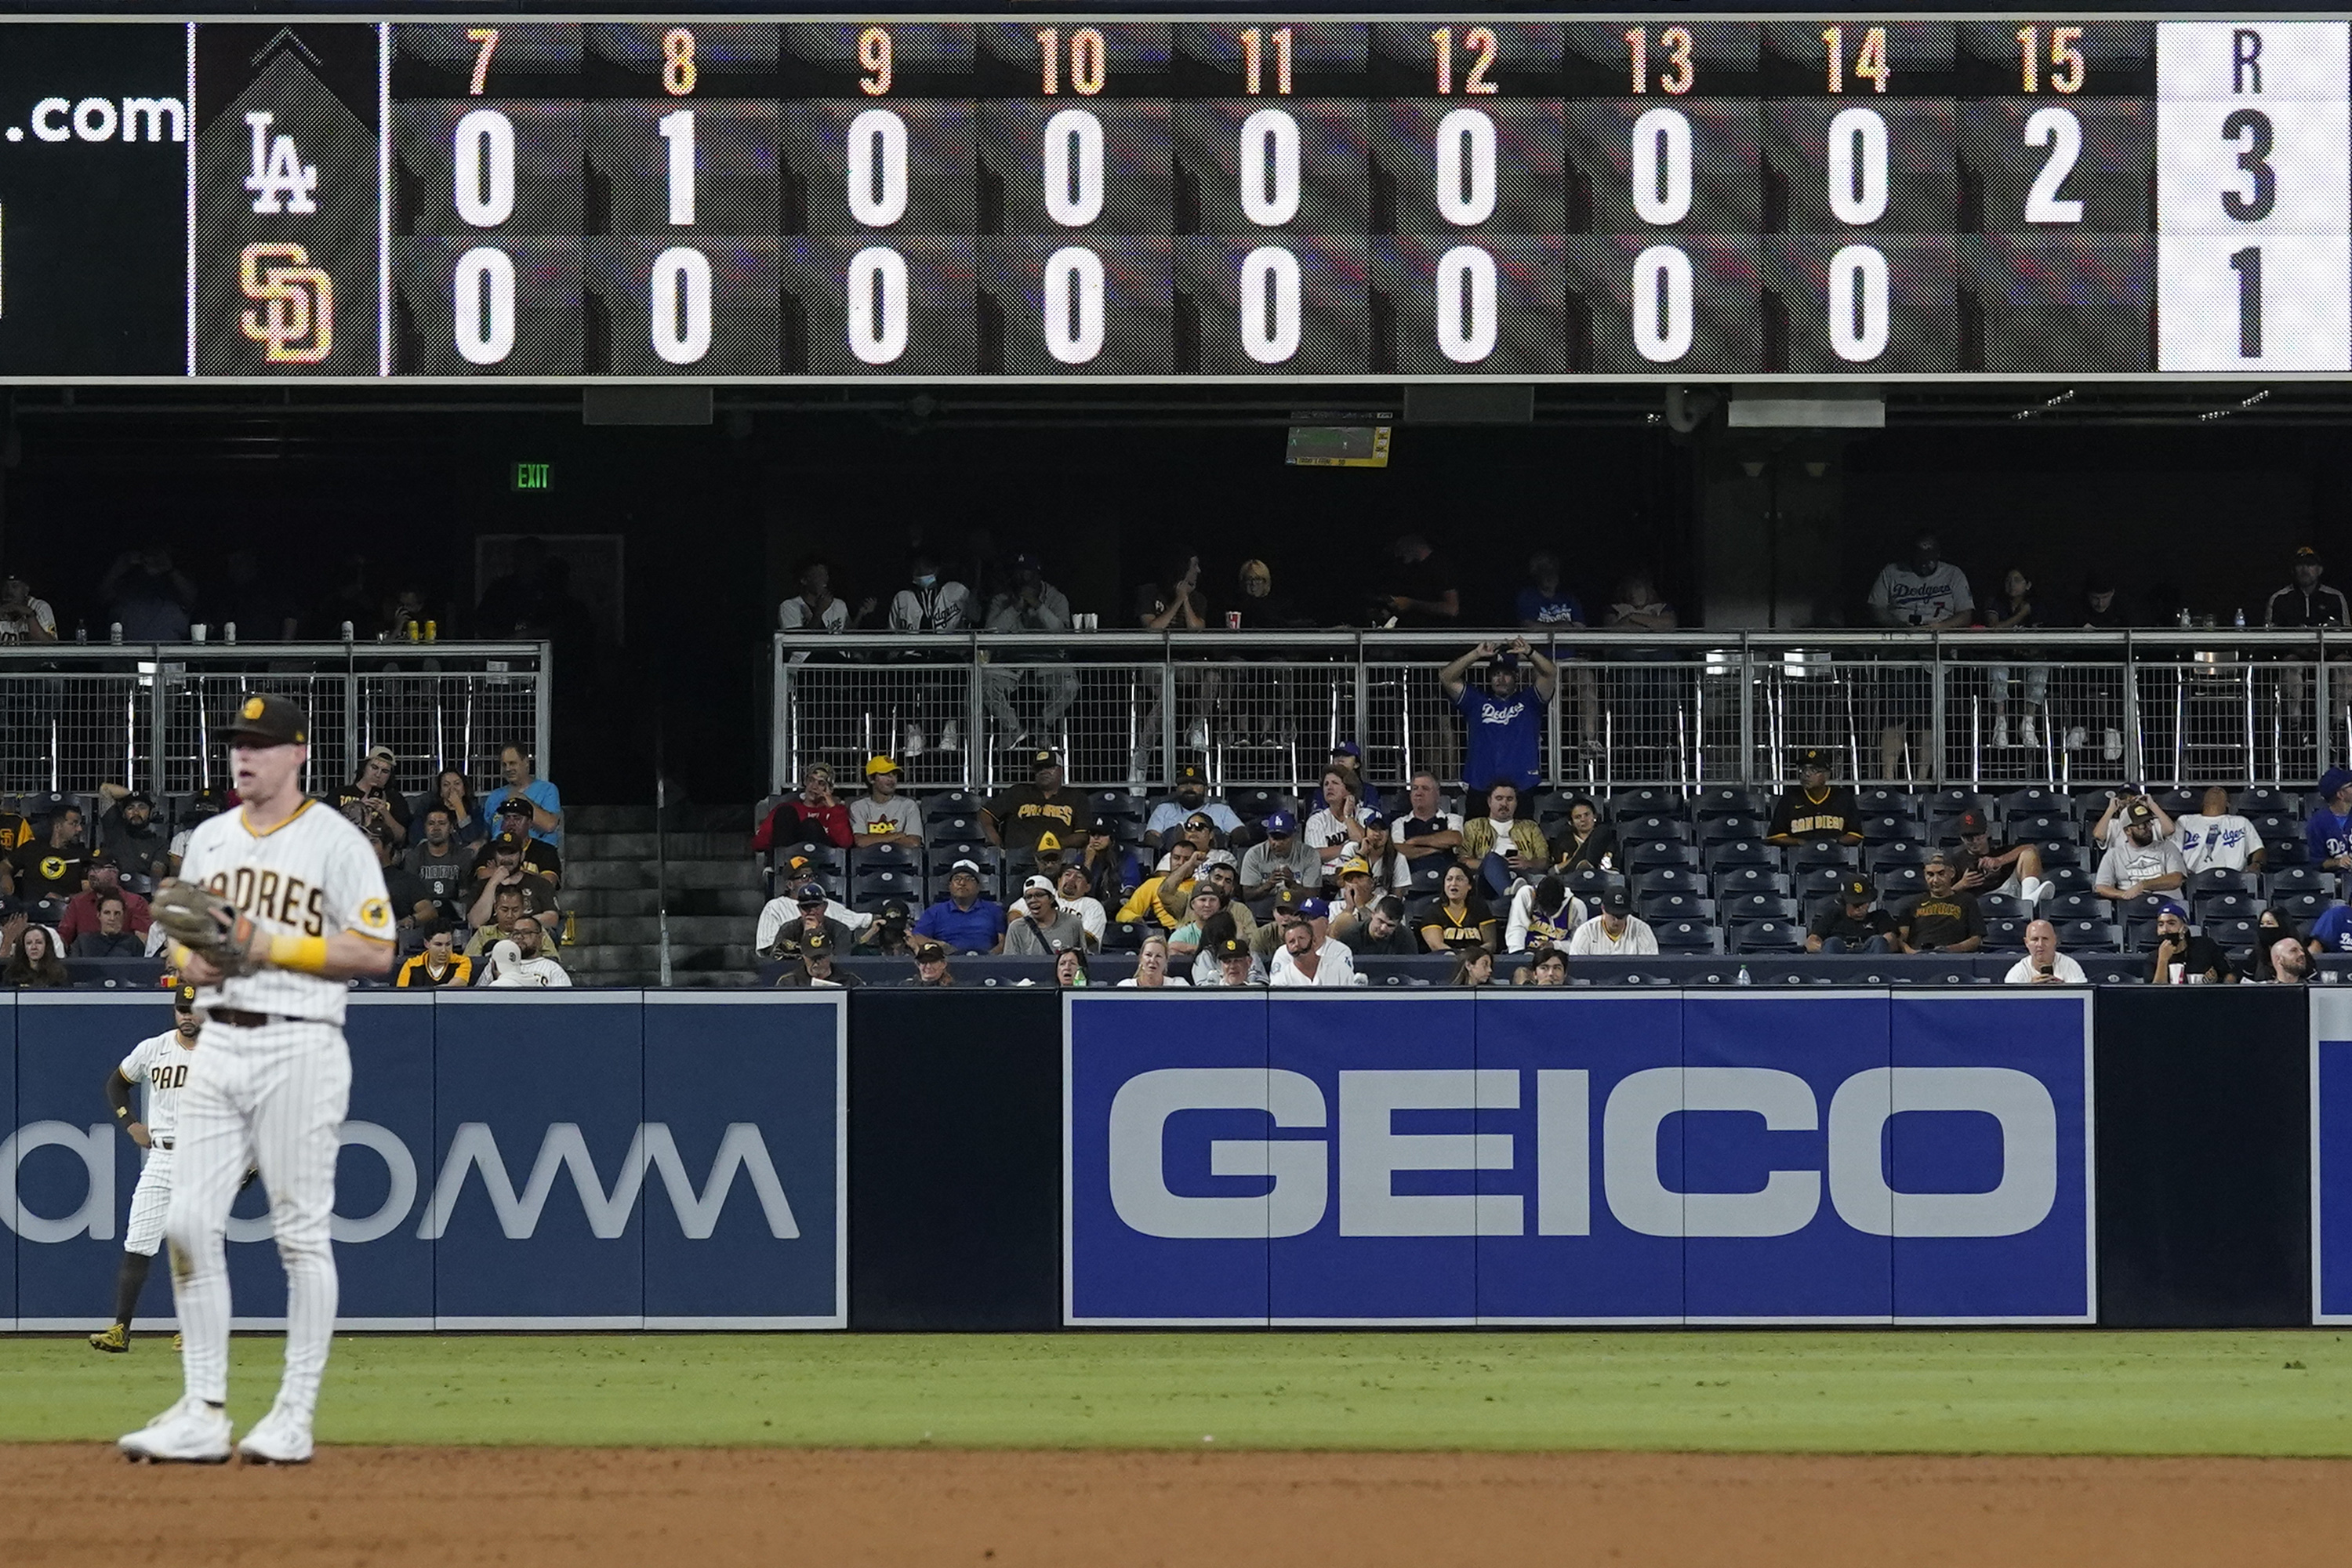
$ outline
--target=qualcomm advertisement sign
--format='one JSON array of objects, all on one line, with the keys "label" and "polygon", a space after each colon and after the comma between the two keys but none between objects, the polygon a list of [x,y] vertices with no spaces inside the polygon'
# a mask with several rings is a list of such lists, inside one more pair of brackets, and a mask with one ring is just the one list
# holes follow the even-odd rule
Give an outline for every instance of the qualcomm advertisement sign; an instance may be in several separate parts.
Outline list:
[{"label": "qualcomm advertisement sign", "polygon": [[[350,1120],[341,1126],[334,1226],[344,1328],[634,1327],[666,1328],[840,1327],[846,1319],[845,1016],[838,996],[561,993],[356,994],[346,1029],[355,1060]],[[169,1026],[167,1004],[152,995],[47,997],[29,993],[0,1012],[0,1327],[50,1330],[103,1321],[139,1155],[106,1115],[103,1079],[135,1041]],[[283,1319],[283,1279],[269,1248],[266,1194],[258,1186],[240,1197],[228,1235],[237,1322],[265,1326]],[[167,1269],[155,1269],[142,1303],[142,1321],[158,1327],[172,1315]]]},{"label": "qualcomm advertisement sign", "polygon": [[2092,1321],[2094,1310],[2089,996],[2001,993],[1819,993],[1730,996],[1490,994],[1070,997],[1066,1003],[1066,1318],[1074,1324],[1527,1323],[1729,1321]]}]

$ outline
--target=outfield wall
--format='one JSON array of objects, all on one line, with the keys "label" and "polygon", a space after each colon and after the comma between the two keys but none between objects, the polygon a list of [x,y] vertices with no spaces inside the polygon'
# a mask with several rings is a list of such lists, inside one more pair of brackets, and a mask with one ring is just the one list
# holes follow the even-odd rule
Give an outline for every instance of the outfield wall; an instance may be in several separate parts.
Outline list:
[{"label": "outfield wall", "polygon": [[[904,1330],[1048,1330],[1076,1321],[2097,1321],[2113,1326],[2271,1326],[2352,1317],[2352,995],[2327,989],[2126,987],[2054,995],[1900,987],[1880,990],[1174,997],[874,988],[845,994],[658,993],[355,994],[350,1030],[357,1067],[335,1226],[349,1328],[840,1326]],[[169,1026],[156,995],[25,993],[0,1002],[0,1329],[83,1328],[104,1318],[138,1160],[107,1117],[100,1080],[133,1041]],[[257,1191],[240,1200],[230,1253],[241,1322],[273,1322],[283,1297]],[[158,1268],[143,1306],[167,1322],[169,1287]]]}]

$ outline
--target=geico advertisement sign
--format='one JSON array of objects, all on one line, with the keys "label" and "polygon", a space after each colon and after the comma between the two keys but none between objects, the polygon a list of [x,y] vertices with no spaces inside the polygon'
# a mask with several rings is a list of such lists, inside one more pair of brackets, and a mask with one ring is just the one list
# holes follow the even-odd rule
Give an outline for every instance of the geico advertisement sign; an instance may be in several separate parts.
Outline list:
[{"label": "geico advertisement sign", "polygon": [[[693,1178],[666,1122],[639,1123],[607,1188],[577,1123],[547,1124],[520,1191],[516,1188],[496,1136],[486,1122],[466,1122],[457,1127],[419,1214],[420,1165],[406,1143],[388,1128],[364,1121],[346,1121],[338,1131],[342,1147],[362,1149],[383,1163],[387,1177],[383,1197],[370,1213],[334,1215],[332,1237],[347,1245],[374,1242],[415,1222],[414,1236],[427,1242],[443,1237],[471,1190],[490,1205],[499,1230],[509,1241],[534,1237],[560,1176],[569,1178],[593,1238],[606,1241],[623,1237],[651,1172],[658,1176],[681,1234],[688,1240],[709,1240],[737,1178],[747,1180],[772,1237],[797,1239],[801,1229],[760,1128],[750,1122],[729,1123],[701,1183]],[[26,1241],[40,1244],[115,1239],[120,1208],[115,1179],[116,1131],[110,1125],[45,1121],[26,1124],[0,1142],[0,1221]],[[80,1202],[68,1210],[51,1200],[42,1214],[30,1197],[20,1198],[20,1169],[43,1150],[59,1151],[49,1161],[83,1167]],[[230,1220],[229,1240],[250,1242],[269,1238],[267,1215]],[[57,1178],[45,1173],[45,1187],[54,1190]]]},{"label": "geico advertisement sign", "polygon": [[[1592,1230],[1591,1072],[1582,1069],[1339,1070],[1335,1121],[1321,1087],[1296,1070],[1196,1068],[1148,1070],[1119,1086],[1108,1119],[1109,1194],[1120,1219],[1139,1233],[1164,1237],[1294,1237],[1315,1230],[1336,1205],[1342,1237],[1589,1236]],[[1832,1097],[1827,1114],[1826,1194],[1839,1219],[1864,1234],[1894,1237],[2005,1237],[2035,1229],[2052,1211],[2058,1178],[2056,1109],[2047,1088],[2029,1074],[2003,1068],[1874,1068],[1847,1077]],[[1654,1237],[1772,1237],[1802,1231],[1820,1213],[1825,1184],[1822,1169],[1772,1169],[1756,1192],[1684,1192],[1660,1173],[1660,1129],[1670,1116],[1694,1111],[1752,1113],[1773,1131],[1812,1131],[1822,1124],[1819,1103],[1805,1079],[1776,1068],[1730,1067],[1642,1069],[1617,1081],[1601,1115],[1601,1190],[1610,1213],[1629,1230]],[[1975,1112],[1993,1117],[2000,1130],[2000,1175],[1982,1193],[1904,1193],[1886,1180],[1882,1144],[1892,1116],[1906,1111]],[[1398,1131],[1399,1112],[1522,1109],[1524,1089],[1533,1092],[1532,1193],[1399,1194],[1401,1173],[1517,1171],[1520,1141],[1510,1132],[1412,1133]],[[1166,1184],[1168,1123],[1181,1111],[1262,1110],[1285,1138],[1210,1140],[1206,1158],[1212,1175],[1269,1178],[1262,1196],[1179,1195]]]},{"label": "geico advertisement sign", "polygon": [[2002,993],[1405,994],[1067,1000],[1065,1315],[1073,1323],[2085,1321],[2093,1314],[2089,999]]}]

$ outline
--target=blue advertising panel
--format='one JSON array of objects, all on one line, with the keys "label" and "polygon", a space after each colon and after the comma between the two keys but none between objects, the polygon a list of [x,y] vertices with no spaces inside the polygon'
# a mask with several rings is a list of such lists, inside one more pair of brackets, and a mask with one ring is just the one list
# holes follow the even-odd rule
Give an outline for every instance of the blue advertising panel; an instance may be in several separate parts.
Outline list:
[{"label": "blue advertising panel", "polygon": [[[1263,1325],[1268,1320],[1268,1229],[1277,1222],[1286,1236],[1319,1222],[1328,1205],[1328,1176],[1320,1140],[1329,1114],[1318,1086],[1293,1072],[1276,1079],[1267,1072],[1267,994],[1210,992],[1173,998],[1109,992],[1066,995],[1065,1309],[1067,1322]],[[1072,1249],[1082,1244],[1087,1251],[1083,1270]]]},{"label": "blue advertising panel", "polygon": [[[336,1169],[336,1201],[331,1230],[340,1280],[339,1325],[348,1329],[426,1329],[435,1319],[434,1244],[418,1234],[432,1186],[436,1134],[436,1009],[432,994],[391,990],[354,993],[349,1000],[344,1031],[353,1062],[352,1089]],[[284,1277],[271,1258],[266,1272],[281,1300]]]},{"label": "blue advertising panel", "polygon": [[[2087,997],[1991,995],[1907,1001],[1899,1031],[1890,994],[1870,990],[1786,995],[1277,994],[1265,999],[1265,1091],[1255,1089],[1256,1040],[1228,1026],[1200,1028],[1204,998],[1073,998],[1067,1003],[1066,1294],[1076,1323],[2087,1321],[2093,1313]],[[1253,1239],[1267,1235],[1264,1315],[1250,1311],[1261,1280]]]},{"label": "blue advertising panel", "polygon": [[1475,1035],[1463,1000],[1440,994],[1386,995],[1370,992],[1323,996],[1302,991],[1270,993],[1267,1033],[1269,1074],[1294,1075],[1314,1088],[1329,1127],[1328,1200],[1311,1226],[1283,1226],[1268,1247],[1269,1313],[1276,1324],[1350,1323],[1361,1320],[1364,1301],[1381,1302],[1374,1321],[1400,1317],[1428,1323],[1470,1323],[1475,1318],[1477,1237],[1521,1206],[1509,1196],[1482,1194],[1475,1184],[1483,1141]]},{"label": "blue advertising panel", "polygon": [[847,1314],[846,1235],[842,1220],[846,1165],[846,1017],[838,1000],[820,994],[730,994],[646,993],[643,1016],[646,1172],[644,1198],[645,1324],[648,1329],[845,1327]]},{"label": "blue advertising panel", "polygon": [[1683,1110],[1685,1314],[1690,1321],[1798,1320],[1831,1322],[1884,1322],[1892,1316],[1891,1255],[1885,1203],[1864,1183],[1860,1210],[1845,1202],[1831,1167],[1835,1143],[1831,1124],[1842,1115],[1885,1120],[1889,1002],[1885,992],[1822,995],[1769,993],[1742,997],[1692,996],[1684,1003],[1685,1079]]},{"label": "blue advertising panel", "polygon": [[0,1245],[0,1331],[13,1331],[17,1325],[17,1234],[21,1221],[15,1175],[17,1166],[16,1142],[19,1120],[16,1113],[16,1080],[15,997],[0,998],[0,1142],[8,1146],[0,1147],[0,1226],[8,1232]]},{"label": "blue advertising panel", "polygon": [[2313,987],[2309,994],[2312,1037],[2312,1220],[2314,1235],[2313,1318],[2315,1324],[2352,1322],[2352,994]]},{"label": "blue advertising panel", "polygon": [[[1894,1311],[1899,1321],[2089,1322],[2095,1317],[2091,1256],[2095,1216],[2091,998],[2081,992],[2038,996],[1996,992],[1987,994],[1897,994],[1894,997],[1887,1117],[1882,1130],[1851,1120],[1843,1130],[1879,1161],[1885,1195],[1845,1194],[1844,1202],[1885,1204],[1892,1230]],[[1834,1113],[1831,1172],[1858,1188],[1867,1167],[1858,1161],[1841,1166]]]},{"label": "blue advertising panel", "polygon": [[1516,1194],[1521,1206],[1517,1226],[1497,1225],[1480,1237],[1477,1260],[1478,1317],[1486,1323],[1678,1322],[1684,1316],[1683,1170],[1679,1117],[1661,1116],[1645,1135],[1605,1151],[1600,1116],[1612,1104],[1621,1105],[1620,1127],[1645,1099],[1681,1105],[1683,1009],[1651,997],[1594,991],[1548,994],[1496,989],[1475,997],[1477,1062],[1488,1096],[1482,1103],[1481,1131],[1511,1141],[1479,1174],[1481,1193]]},{"label": "blue advertising panel", "polygon": [[645,1313],[643,1228],[638,1200],[645,1176],[642,1004],[634,993],[482,991],[436,997],[436,1173],[423,1228],[435,1246],[436,1321],[443,1328],[536,1327],[635,1328]]}]

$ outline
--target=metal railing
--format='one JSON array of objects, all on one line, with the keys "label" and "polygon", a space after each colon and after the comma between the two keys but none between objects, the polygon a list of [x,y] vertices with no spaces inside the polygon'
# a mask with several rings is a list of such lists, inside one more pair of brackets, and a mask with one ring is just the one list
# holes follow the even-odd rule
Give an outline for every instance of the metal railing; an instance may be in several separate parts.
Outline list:
[{"label": "metal railing", "polygon": [[[1536,641],[1560,664],[1559,694],[1545,710],[1544,773],[1558,787],[1765,785],[1786,780],[1796,748],[1824,747],[1843,779],[1927,786],[2218,782],[2302,784],[2352,755],[2352,675],[2335,677],[2332,663],[2352,661],[2352,635],[2210,627],[2129,632],[1588,633]],[[1086,788],[1163,785],[1174,764],[1202,763],[1216,783],[1312,790],[1334,743],[1356,741],[1372,781],[1395,782],[1421,766],[1458,782],[1463,760],[1462,723],[1437,679],[1443,667],[1486,634],[1331,630],[1274,633],[1072,631],[1056,635],[777,635],[772,640],[772,784],[790,790],[811,763],[827,762],[851,794],[867,756],[898,757],[911,785],[992,789],[1027,774],[1017,752],[1042,744],[1063,754],[1070,783]]]},{"label": "metal railing", "polygon": [[223,733],[247,693],[282,695],[304,705],[310,721],[310,752],[304,787],[316,794],[351,778],[371,748],[388,745],[398,757],[394,784],[404,792],[426,790],[442,765],[459,767],[479,789],[497,784],[499,749],[512,740],[534,745],[541,777],[552,769],[549,646],[540,642],[311,643],[86,645],[70,643],[0,645],[0,795],[89,792],[107,782],[163,793],[188,792],[226,784]]}]

